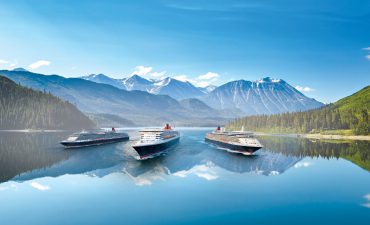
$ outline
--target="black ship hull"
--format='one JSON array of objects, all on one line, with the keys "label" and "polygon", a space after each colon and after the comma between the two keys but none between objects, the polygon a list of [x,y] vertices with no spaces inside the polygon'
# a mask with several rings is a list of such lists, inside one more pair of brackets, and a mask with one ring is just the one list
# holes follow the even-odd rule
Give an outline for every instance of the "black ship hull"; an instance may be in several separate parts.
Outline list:
[{"label": "black ship hull", "polygon": [[166,142],[158,144],[149,145],[139,146],[132,146],[139,155],[141,160],[149,157],[155,155],[159,154],[163,152],[170,147],[178,143],[180,138],[178,137]]},{"label": "black ship hull", "polygon": [[60,143],[67,148],[72,148],[83,147],[99,145],[120,142],[129,140],[129,139],[128,135],[127,137],[123,137],[106,139],[91,140],[87,141],[72,142],[64,141]]},{"label": "black ship hull", "polygon": [[236,145],[224,142],[213,140],[206,137],[205,140],[206,141],[210,143],[214,144],[223,148],[225,148],[231,150],[231,152],[235,152],[245,154],[252,154],[261,148],[263,147],[246,146]]}]

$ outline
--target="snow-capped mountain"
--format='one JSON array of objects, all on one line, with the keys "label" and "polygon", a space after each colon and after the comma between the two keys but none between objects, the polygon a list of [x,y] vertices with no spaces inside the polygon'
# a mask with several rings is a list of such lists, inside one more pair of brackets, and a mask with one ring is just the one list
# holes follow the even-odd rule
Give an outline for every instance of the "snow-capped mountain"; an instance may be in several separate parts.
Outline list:
[{"label": "snow-capped mountain", "polygon": [[214,85],[208,85],[210,86],[203,87],[199,87],[199,88],[203,93],[207,94],[211,92],[218,87]]},{"label": "snow-capped mountain", "polygon": [[150,93],[157,94],[168,95],[176,99],[183,99],[200,97],[204,95],[204,93],[198,88],[193,85],[189,82],[185,82],[177,80],[173,78],[168,77],[164,79],[154,83],[153,87],[150,91]]},{"label": "snow-capped mountain", "polygon": [[146,79],[137,75],[132,75],[132,76],[120,80],[127,90],[137,90],[150,92],[151,87],[152,89],[153,83],[153,82]]},{"label": "snow-capped mountain", "polygon": [[157,80],[149,80],[137,75],[133,75],[127,78],[119,79],[114,79],[102,74],[94,74],[90,75],[81,77],[80,78],[98,83],[102,83],[111,85],[121,89],[128,90],[130,91],[135,90],[146,91],[153,94],[169,95],[171,97],[179,100],[187,98],[192,98],[201,97],[211,89],[204,90],[194,86],[194,85],[189,82],[185,82],[168,77],[163,79]]},{"label": "snow-capped mountain", "polygon": [[90,74],[90,75],[79,77],[82,79],[90,81],[97,83],[99,83],[108,84],[118,88],[126,90],[126,88],[119,79],[114,79],[107,76],[103,74]]},{"label": "snow-capped mountain", "polygon": [[217,109],[239,109],[248,115],[261,114],[271,114],[287,112],[300,111],[321,107],[324,104],[307,97],[283,80],[267,77],[254,82],[243,80],[232,81],[217,88],[201,99],[210,106]]}]

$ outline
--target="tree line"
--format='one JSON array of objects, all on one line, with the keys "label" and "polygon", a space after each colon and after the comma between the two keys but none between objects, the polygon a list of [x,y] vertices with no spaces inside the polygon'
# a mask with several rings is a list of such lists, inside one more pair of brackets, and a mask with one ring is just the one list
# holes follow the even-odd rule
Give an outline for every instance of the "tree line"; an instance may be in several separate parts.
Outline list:
[{"label": "tree line", "polygon": [[54,96],[49,93],[38,91],[18,85],[7,78],[0,76],[0,129],[73,129],[90,128],[94,127],[93,122],[73,105]]}]

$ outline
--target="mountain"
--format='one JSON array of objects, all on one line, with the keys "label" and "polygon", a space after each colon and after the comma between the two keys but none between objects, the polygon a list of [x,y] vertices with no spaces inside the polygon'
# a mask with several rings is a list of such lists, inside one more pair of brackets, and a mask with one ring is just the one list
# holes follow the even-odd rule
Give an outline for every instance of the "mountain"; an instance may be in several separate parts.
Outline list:
[{"label": "mountain", "polygon": [[150,93],[166,95],[168,95],[174,98],[179,100],[189,98],[194,98],[203,96],[204,94],[201,90],[193,85],[189,82],[185,82],[177,80],[173,78],[168,77],[166,78],[153,84],[153,88],[150,89]]},{"label": "mountain", "polygon": [[97,75],[93,74],[85,76],[79,78],[99,83],[108,84],[116,87],[122,89],[131,91],[136,90],[145,91],[154,94],[167,95],[178,100],[189,98],[201,97],[205,93],[209,93],[206,91],[212,89],[212,87],[207,88],[203,89],[196,87],[189,82],[180,81],[176,79],[168,77],[158,80],[149,80],[137,75],[133,75],[127,78],[119,79],[114,79],[102,74]]},{"label": "mountain", "polygon": [[121,80],[127,90],[133,90],[148,91],[152,88],[153,82],[150,81],[137,75],[132,75],[132,76]]},{"label": "mountain", "polygon": [[[35,89],[49,92],[76,105],[81,110],[90,114],[113,114],[133,122],[138,126],[157,125],[161,125],[166,122],[177,122],[176,126],[196,124],[200,126],[222,124],[228,120],[220,117],[215,118],[212,116],[200,113],[195,109],[192,111],[181,106],[178,101],[166,95],[156,95],[141,91],[128,91],[116,88],[110,85],[97,83],[82,79],[76,78],[66,78],[56,75],[45,75],[22,71],[13,71],[1,70],[0,74],[9,78],[16,82],[28,87]],[[214,110],[213,114],[218,116],[218,111]]]},{"label": "mountain", "polygon": [[370,133],[369,113],[370,109],[370,86],[368,86],[363,89],[353,94],[338,101],[333,104],[327,105],[321,108],[302,112],[287,113],[274,115],[252,116],[239,119],[232,122],[228,125],[228,129],[239,129],[244,126],[245,129],[258,131],[279,132],[296,132],[305,133],[310,132],[314,133],[321,132],[328,132],[331,130],[346,130],[351,129],[354,134],[361,135],[369,135]]},{"label": "mountain", "polygon": [[207,94],[211,92],[217,88],[217,86],[213,85],[209,85],[205,87],[199,87],[199,88],[203,93]]},{"label": "mountain", "polygon": [[48,93],[37,91],[18,85],[6,77],[0,76],[0,129],[70,129],[93,128],[95,124],[90,120],[73,105],[58,98]]},{"label": "mountain", "polygon": [[314,99],[307,97],[287,83],[283,80],[266,77],[261,80],[254,82],[243,80],[239,80],[230,82],[218,87],[201,99],[210,106],[216,109],[234,109],[236,108],[242,110],[246,115],[265,114],[273,114],[287,112],[302,111],[320,107],[325,104],[319,102]]},{"label": "mountain", "polygon": [[125,86],[120,80],[111,78],[103,74],[92,74],[85,76],[79,78],[94,82],[99,83],[111,85],[118,88],[126,90],[126,88]]}]

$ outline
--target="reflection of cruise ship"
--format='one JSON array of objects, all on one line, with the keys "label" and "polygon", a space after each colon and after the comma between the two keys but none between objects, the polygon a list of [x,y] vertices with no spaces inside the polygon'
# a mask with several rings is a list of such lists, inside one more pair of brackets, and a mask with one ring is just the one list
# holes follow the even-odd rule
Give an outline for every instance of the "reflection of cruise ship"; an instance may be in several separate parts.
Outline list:
[{"label": "reflection of cruise ship", "polygon": [[68,148],[77,147],[81,147],[88,146],[105,144],[112,143],[129,140],[129,137],[127,133],[116,132],[114,128],[112,128],[112,131],[108,131],[88,132],[84,131],[79,133],[75,133],[69,136],[67,139],[60,142],[63,145]]},{"label": "reflection of cruise ship", "polygon": [[205,138],[206,141],[227,149],[228,151],[245,154],[248,155],[252,154],[259,149],[263,147],[256,138],[253,137],[253,133],[241,132],[227,132],[221,131],[220,127],[217,127],[216,131],[207,134]]},{"label": "reflection of cruise ship", "polygon": [[140,156],[140,160],[146,158],[162,152],[174,144],[178,143],[180,137],[178,132],[173,130],[169,124],[165,124],[167,125],[162,129],[145,129],[140,131],[140,140],[134,144],[132,146]]}]

